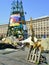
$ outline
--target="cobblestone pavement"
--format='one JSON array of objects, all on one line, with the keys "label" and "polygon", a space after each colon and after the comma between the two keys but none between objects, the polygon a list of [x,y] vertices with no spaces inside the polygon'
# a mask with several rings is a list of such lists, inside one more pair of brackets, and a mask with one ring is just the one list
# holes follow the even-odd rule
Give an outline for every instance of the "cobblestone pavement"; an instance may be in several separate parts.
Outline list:
[{"label": "cobblestone pavement", "polygon": [[[11,49],[13,50],[9,49],[10,50],[5,49],[7,50],[0,50],[0,65],[37,65],[35,64],[34,64],[26,60],[27,59],[28,49],[25,49],[25,51],[21,50],[18,49],[18,50]],[[48,65],[49,65],[49,54],[45,54],[47,58],[48,62]],[[43,64],[41,65],[47,65],[45,64],[41,63]]]}]

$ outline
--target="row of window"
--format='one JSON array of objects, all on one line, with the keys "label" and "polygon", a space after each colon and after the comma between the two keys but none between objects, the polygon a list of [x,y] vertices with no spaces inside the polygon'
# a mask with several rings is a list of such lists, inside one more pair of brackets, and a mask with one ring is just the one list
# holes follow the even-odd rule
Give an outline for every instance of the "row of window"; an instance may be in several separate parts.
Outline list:
[{"label": "row of window", "polygon": [[44,38],[49,37],[49,35],[34,35],[38,38],[42,38],[43,37]]}]

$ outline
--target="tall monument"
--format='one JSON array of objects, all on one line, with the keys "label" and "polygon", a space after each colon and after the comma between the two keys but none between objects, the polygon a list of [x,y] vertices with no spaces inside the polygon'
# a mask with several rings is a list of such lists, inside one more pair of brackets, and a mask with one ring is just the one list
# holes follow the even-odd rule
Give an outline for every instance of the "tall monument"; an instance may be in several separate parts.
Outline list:
[{"label": "tall monument", "polygon": [[25,20],[25,16],[24,13],[22,0],[20,2],[17,0],[16,2],[15,0],[12,2],[11,15],[10,16],[8,28],[7,35],[8,36],[14,35],[15,36],[18,38],[22,36],[23,36],[23,39],[25,35],[26,37],[27,29]]}]

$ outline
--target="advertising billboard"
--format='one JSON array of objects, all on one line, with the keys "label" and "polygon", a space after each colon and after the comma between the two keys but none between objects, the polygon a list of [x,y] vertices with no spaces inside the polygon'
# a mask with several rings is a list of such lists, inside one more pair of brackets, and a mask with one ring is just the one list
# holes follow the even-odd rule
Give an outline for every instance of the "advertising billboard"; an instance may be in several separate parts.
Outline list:
[{"label": "advertising billboard", "polygon": [[13,25],[19,25],[19,24],[21,20],[20,14],[14,14],[10,16],[10,23],[11,27]]}]

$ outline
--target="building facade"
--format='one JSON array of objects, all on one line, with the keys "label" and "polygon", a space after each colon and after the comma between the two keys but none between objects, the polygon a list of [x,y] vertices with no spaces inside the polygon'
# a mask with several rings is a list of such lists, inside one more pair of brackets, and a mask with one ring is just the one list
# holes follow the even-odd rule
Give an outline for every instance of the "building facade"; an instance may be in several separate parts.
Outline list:
[{"label": "building facade", "polygon": [[[39,38],[45,37],[43,38],[48,37],[49,37],[49,16],[45,16],[43,17],[37,18],[32,20],[32,22],[33,27],[35,35],[38,39]],[[28,34],[31,35],[30,24],[31,22],[29,20],[27,23],[28,30]]]},{"label": "building facade", "polygon": [[8,28],[8,24],[2,24],[4,25],[0,25],[0,37],[3,36],[3,37],[6,36]]},{"label": "building facade", "polygon": [[[45,37],[43,38],[48,37],[49,37],[49,16],[43,16],[45,17],[35,18],[37,19],[32,19],[32,23],[35,35],[38,39],[39,38]],[[5,25],[0,25],[0,37],[2,35],[6,35],[7,34],[8,24],[3,24]],[[30,21],[26,21],[28,31],[28,35],[31,35],[32,34],[30,28],[30,24],[31,22]]]}]

